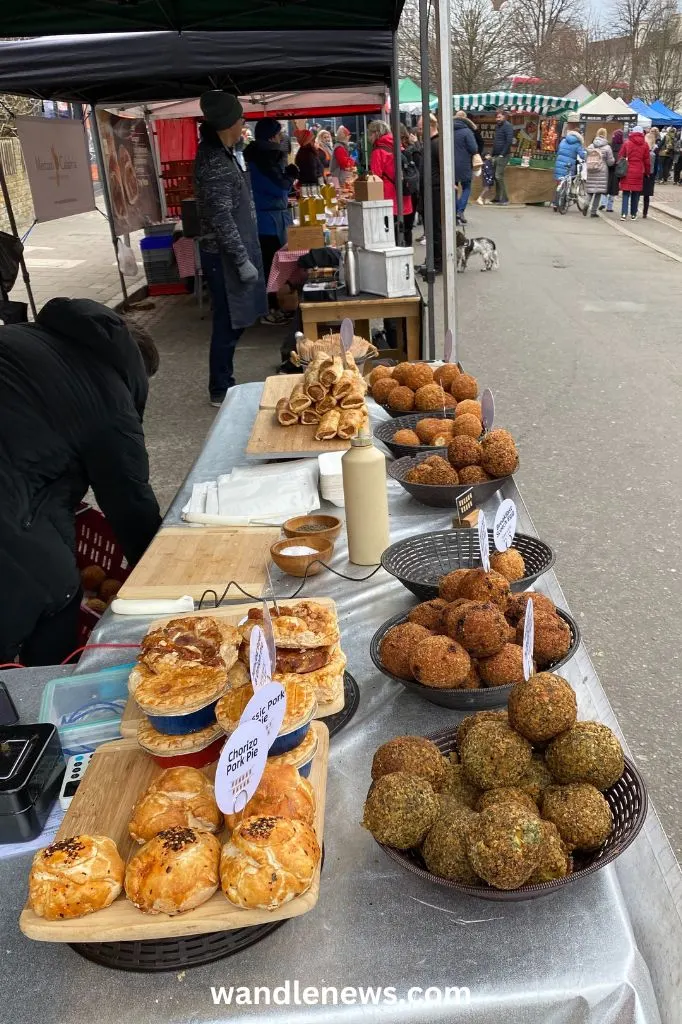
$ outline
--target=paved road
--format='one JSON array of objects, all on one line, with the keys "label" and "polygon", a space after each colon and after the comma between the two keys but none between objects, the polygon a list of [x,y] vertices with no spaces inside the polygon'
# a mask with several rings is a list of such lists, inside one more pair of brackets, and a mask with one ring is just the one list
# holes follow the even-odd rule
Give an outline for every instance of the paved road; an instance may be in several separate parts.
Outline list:
[{"label": "paved road", "polygon": [[474,210],[470,214],[469,235],[486,234],[496,239],[502,260],[499,272],[478,273],[473,262],[458,280],[460,356],[466,367],[495,389],[498,424],[508,426],[520,441],[522,462],[518,479],[539,533],[557,549],[556,569],[602,681],[633,752],[646,777],[662,821],[679,858],[682,851],[680,783],[682,747],[679,627],[682,575],[680,428],[682,303],[679,264],[610,229],[602,220],[585,220],[573,211],[561,218],[544,209]]}]

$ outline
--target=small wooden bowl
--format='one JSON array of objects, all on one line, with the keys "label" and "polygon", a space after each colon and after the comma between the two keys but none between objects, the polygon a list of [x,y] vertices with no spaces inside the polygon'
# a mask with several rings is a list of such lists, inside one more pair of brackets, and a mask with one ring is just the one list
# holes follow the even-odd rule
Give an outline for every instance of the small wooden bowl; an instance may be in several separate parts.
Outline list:
[{"label": "small wooden bowl", "polygon": [[287,538],[299,538],[303,536],[311,537],[324,538],[334,542],[340,534],[343,525],[341,520],[335,516],[311,514],[288,519],[283,525],[283,532]]},{"label": "small wooden bowl", "polygon": [[[302,577],[306,575],[311,576],[320,572],[323,566],[316,560],[329,561],[333,552],[333,542],[325,537],[300,535],[297,534],[292,538],[276,542],[271,546],[270,551],[271,558],[282,571],[296,577]],[[281,550],[295,545],[314,548],[317,553],[308,555],[285,555]]]}]

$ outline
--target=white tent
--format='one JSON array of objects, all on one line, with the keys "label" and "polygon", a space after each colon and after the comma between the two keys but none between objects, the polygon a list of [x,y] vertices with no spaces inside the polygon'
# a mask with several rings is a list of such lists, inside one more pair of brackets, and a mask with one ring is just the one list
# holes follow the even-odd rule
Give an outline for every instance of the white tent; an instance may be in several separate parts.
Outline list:
[{"label": "white tent", "polygon": [[592,95],[591,91],[586,86],[582,84],[574,89],[565,96],[566,99],[576,100],[580,104],[584,103],[589,100]]},{"label": "white tent", "polygon": [[604,92],[581,106],[578,111],[580,121],[623,121],[631,123],[637,122],[637,113],[630,108],[619,98],[611,97],[608,93]]}]

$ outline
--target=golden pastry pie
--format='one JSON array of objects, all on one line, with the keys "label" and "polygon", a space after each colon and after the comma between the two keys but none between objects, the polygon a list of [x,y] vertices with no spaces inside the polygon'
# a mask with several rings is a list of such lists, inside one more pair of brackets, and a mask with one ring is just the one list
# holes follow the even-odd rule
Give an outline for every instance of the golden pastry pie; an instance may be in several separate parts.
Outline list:
[{"label": "golden pastry pie", "polygon": [[223,665],[228,670],[236,659],[236,653],[241,638],[237,627],[208,616],[187,616],[173,620],[147,634],[140,644],[140,661],[148,667],[156,671],[169,667],[200,665]]},{"label": "golden pastry pie", "polygon": [[[335,608],[310,600],[302,600],[293,605],[280,605],[280,614],[276,615],[271,609],[273,630],[276,646],[286,648],[313,648],[330,645],[339,642],[339,628]],[[241,628],[244,639],[249,640],[251,631],[254,625],[262,625],[262,608],[250,608],[247,620]]]},{"label": "golden pastry pie", "polygon": [[29,875],[28,892],[29,907],[39,916],[49,920],[63,920],[81,917],[109,906],[121,892],[125,868],[114,841],[106,836],[77,835],[54,843],[35,854]]},{"label": "golden pastry pie", "polygon": [[[337,650],[337,645],[329,645],[324,647],[308,648],[278,648],[276,652],[276,663],[275,672],[280,673],[287,673],[306,674],[328,665]],[[250,666],[250,652],[249,645],[245,640],[240,647],[239,656],[239,661],[246,666]]]},{"label": "golden pastry pie", "polygon": [[205,728],[196,732],[178,735],[159,732],[146,717],[139,722],[137,730],[137,742],[145,750],[152,754],[169,756],[186,753],[187,754],[202,750],[224,734],[218,722],[214,722]]},{"label": "golden pastry pie", "polygon": [[292,765],[282,764],[278,765],[268,761],[255,794],[251,798],[241,813],[224,816],[226,826],[231,832],[239,822],[250,816],[269,816],[290,818],[302,821],[313,827],[315,811],[315,794],[312,786]]},{"label": "golden pastry pie", "polygon": [[272,763],[276,765],[291,765],[298,769],[309,763],[314,757],[317,749],[318,743],[317,733],[311,728],[307,732],[301,743],[291,750],[278,755],[272,755],[268,757],[268,763]]},{"label": "golden pastry pie", "polygon": [[223,846],[220,859],[220,876],[222,890],[229,901],[237,906],[248,909],[274,910],[306,892],[310,888],[320,861],[321,851],[312,827],[298,820],[269,816],[246,818],[235,827],[229,842]]},{"label": "golden pastry pie", "polygon": [[186,668],[182,667],[156,672],[152,671],[142,664],[138,664],[132,671],[129,677],[129,690],[141,709],[148,714],[159,716],[170,716],[186,714],[202,708],[216,700],[223,694],[229,685],[225,666],[209,666],[197,665]]},{"label": "golden pastry pie", "polygon": [[273,680],[287,686],[294,682],[304,681],[313,687],[318,704],[329,703],[337,699],[339,691],[343,689],[343,673],[347,660],[345,654],[335,645],[333,657],[325,667],[301,675],[297,673],[275,673]]},{"label": "golden pastry pie", "polygon": [[[317,702],[314,689],[309,683],[302,681],[308,678],[304,676],[283,684],[286,692],[286,709],[279,735],[295,730],[310,721],[316,712]],[[246,686],[236,689],[230,689],[218,702],[215,709],[216,719],[228,736],[235,730],[249,701],[254,695],[252,686]]]},{"label": "golden pastry pie", "polygon": [[184,827],[174,827],[160,832],[131,857],[125,872],[125,889],[127,897],[138,909],[151,914],[163,913],[171,915],[193,909],[204,903],[216,892],[219,882],[220,843],[214,835]]},{"label": "golden pastry pie", "polygon": [[202,831],[215,833],[222,829],[223,819],[216,802],[213,785],[201,771],[189,766],[179,766],[166,769],[154,780],[136,804],[128,827],[130,836],[139,843],[147,842],[160,832],[173,827],[187,827]]}]

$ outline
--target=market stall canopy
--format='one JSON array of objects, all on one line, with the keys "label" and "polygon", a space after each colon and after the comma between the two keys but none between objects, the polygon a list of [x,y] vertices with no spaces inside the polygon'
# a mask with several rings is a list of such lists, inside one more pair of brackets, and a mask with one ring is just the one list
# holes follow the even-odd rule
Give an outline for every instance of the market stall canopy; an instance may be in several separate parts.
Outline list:
[{"label": "market stall canopy", "polygon": [[651,123],[657,126],[662,126],[666,127],[670,126],[671,122],[667,116],[647,104],[639,98],[632,99],[629,105],[633,111],[645,118],[649,119]]},{"label": "market stall canopy", "polygon": [[2,35],[14,37],[53,34],[170,31],[175,33],[197,31],[327,29],[334,33],[337,29],[356,28],[397,29],[404,0],[374,0],[370,5],[364,0],[346,0],[341,4],[333,0],[261,0],[257,4],[251,0],[2,0]]},{"label": "market stall canopy", "polygon": [[682,127],[682,116],[671,109],[659,99],[650,104],[651,109],[654,110],[667,117],[669,124],[675,127]]},{"label": "market stall canopy", "polygon": [[[421,86],[408,77],[399,80],[399,103],[401,107],[413,107],[417,106],[421,109],[422,98]],[[437,104],[437,96],[433,94],[429,94],[429,105]]]},{"label": "market stall canopy", "polygon": [[328,87],[353,86],[389,82],[393,48],[390,30],[376,30],[370,33],[338,29],[333,32],[311,30],[292,32],[268,31],[210,32],[159,32],[46,37],[0,42],[0,92],[103,104],[141,103],[148,101],[193,99],[209,88],[221,88],[243,95],[284,90],[323,90]]},{"label": "market stall canopy", "polygon": [[[245,117],[249,119],[265,116],[280,118],[296,118],[310,116],[331,116],[343,114],[358,114],[374,112],[381,109],[386,97],[385,87],[375,85],[353,90],[328,90],[317,92],[290,92],[254,94],[240,97]],[[108,108],[115,113],[139,117],[146,113],[153,120],[162,120],[191,117],[202,117],[198,98],[173,101],[150,102],[143,105],[123,105],[109,104]]]},{"label": "market stall canopy", "polygon": [[583,104],[592,99],[594,95],[585,85],[581,84],[566,94],[566,99],[575,99],[579,104]]},{"label": "market stall canopy", "polygon": [[636,109],[626,106],[621,99],[612,97],[608,93],[604,92],[579,107],[580,121],[600,121],[609,122],[613,121],[634,122],[638,119]]},{"label": "market stall canopy", "polygon": [[512,112],[534,113],[546,116],[556,116],[564,111],[577,109],[578,101],[567,98],[528,93],[521,93],[500,91],[481,93],[453,95],[453,109],[476,112],[500,108],[504,108]]}]

